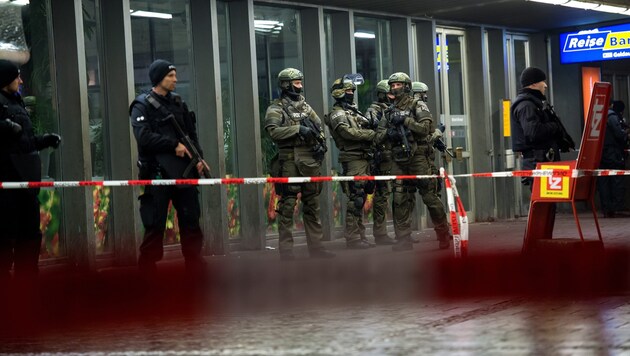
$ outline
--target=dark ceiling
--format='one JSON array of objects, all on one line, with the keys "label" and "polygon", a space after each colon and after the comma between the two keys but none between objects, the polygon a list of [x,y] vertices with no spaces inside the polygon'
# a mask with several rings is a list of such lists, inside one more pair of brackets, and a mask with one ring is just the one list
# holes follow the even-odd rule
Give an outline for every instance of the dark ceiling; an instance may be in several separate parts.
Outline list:
[{"label": "dark ceiling", "polygon": [[[415,17],[430,18],[438,20],[489,25],[514,29],[535,31],[567,28],[605,22],[617,22],[625,20],[630,21],[630,16],[544,4],[522,0],[304,0],[300,2],[342,8],[351,8],[357,11],[382,12]],[[630,7],[630,0],[605,0],[600,3]]]}]

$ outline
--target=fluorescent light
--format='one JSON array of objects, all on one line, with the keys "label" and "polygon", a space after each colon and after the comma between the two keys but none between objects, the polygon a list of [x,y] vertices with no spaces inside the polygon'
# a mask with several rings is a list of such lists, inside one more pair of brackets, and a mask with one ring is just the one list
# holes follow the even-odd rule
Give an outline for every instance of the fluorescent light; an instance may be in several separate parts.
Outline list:
[{"label": "fluorescent light", "polygon": [[565,3],[570,0],[528,0],[530,1],[542,3],[556,5],[560,5]]},{"label": "fluorescent light", "polygon": [[279,21],[273,20],[254,20],[255,27],[256,26],[263,26],[276,25],[280,23]]},{"label": "fluorescent light", "polygon": [[15,0],[11,2],[11,4],[15,5],[26,6],[24,5],[29,5],[29,0]]},{"label": "fluorescent light", "polygon": [[355,32],[354,35],[355,38],[374,39],[376,37],[374,33],[362,32]]},{"label": "fluorescent light", "polygon": [[598,7],[594,10],[599,11],[613,13],[623,13],[627,11],[627,8],[625,7],[616,6],[606,5],[603,4]]},{"label": "fluorescent light", "polygon": [[575,0],[571,0],[565,4],[561,4],[564,6],[582,9],[587,10],[591,10],[596,8],[601,5],[596,3],[591,3],[580,1]]},{"label": "fluorescent light", "polygon": [[172,14],[166,13],[155,12],[145,11],[137,10],[139,11],[133,11],[131,12],[131,16],[144,17],[152,18],[167,19],[172,19]]}]

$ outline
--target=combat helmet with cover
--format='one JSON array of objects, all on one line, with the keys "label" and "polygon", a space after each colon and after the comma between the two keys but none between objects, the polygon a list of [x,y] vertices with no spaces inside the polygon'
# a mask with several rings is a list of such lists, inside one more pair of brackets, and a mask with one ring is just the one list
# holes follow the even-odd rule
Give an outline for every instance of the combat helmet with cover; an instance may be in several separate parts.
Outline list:
[{"label": "combat helmet with cover", "polygon": [[[406,73],[402,72],[397,72],[389,76],[388,82],[389,86],[390,84],[390,91],[394,96],[398,97],[404,93],[411,93],[411,85],[412,83],[410,77]],[[394,83],[402,83],[403,86],[401,90],[392,90],[391,85]]]},{"label": "combat helmet with cover", "polygon": [[292,81],[301,80],[305,79],[301,71],[297,69],[293,68],[286,68],[279,72],[278,77],[278,86],[281,90],[283,94],[289,95],[293,100],[297,100],[302,92],[302,88],[295,87]]}]

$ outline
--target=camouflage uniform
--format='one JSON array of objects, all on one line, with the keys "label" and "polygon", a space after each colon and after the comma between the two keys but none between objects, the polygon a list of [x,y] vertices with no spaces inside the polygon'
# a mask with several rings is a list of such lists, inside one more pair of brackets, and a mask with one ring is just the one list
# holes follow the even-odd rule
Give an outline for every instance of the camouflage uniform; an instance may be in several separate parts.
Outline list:
[{"label": "camouflage uniform", "polygon": [[[377,244],[393,244],[393,240],[388,236],[387,229],[386,214],[388,207],[388,200],[391,193],[391,181],[375,181],[375,191],[373,197],[373,235]],[[377,92],[378,100],[372,103],[368,109],[366,115],[372,127],[376,128],[383,117],[383,113],[388,107],[388,99],[386,95],[389,90],[389,86],[386,80],[382,80],[377,85]],[[373,175],[387,175],[391,174],[392,161],[391,158],[391,145],[388,141],[375,145],[375,150],[374,155],[375,163],[373,166]]]},{"label": "camouflage uniform", "polygon": [[[396,97],[392,108],[385,111],[385,119],[380,122],[378,130],[377,142],[388,139],[392,145],[392,158],[394,162],[392,169],[392,175],[427,175],[432,173],[430,160],[433,150],[431,142],[436,130],[431,115],[425,103],[410,96],[411,82],[408,76],[403,73],[393,73],[388,82],[390,86],[394,83],[403,83],[402,88],[389,90]],[[449,248],[449,229],[443,204],[435,192],[435,179],[423,179],[416,181],[408,181],[396,180],[393,185],[394,197],[393,207],[395,232],[397,243],[393,250],[405,250],[413,248],[410,240],[411,232],[411,214],[413,210],[414,194],[417,189],[427,207],[440,241],[440,248]],[[406,136],[408,143],[407,147],[402,143],[401,130]]]},{"label": "camouflage uniform", "polygon": [[[279,84],[283,92],[281,98],[274,101],[267,109],[264,121],[264,127],[279,149],[279,153],[272,163],[272,176],[281,177],[308,176],[320,176],[321,157],[317,157],[313,150],[317,144],[316,137],[323,136],[320,119],[314,111],[305,101],[301,94],[301,84],[298,89],[291,84],[296,80],[301,81],[303,77],[298,69],[288,68],[280,72],[279,79]],[[300,192],[303,206],[303,218],[309,251],[311,257],[333,257],[333,254],[325,250],[322,244],[322,229],[319,217],[319,195],[321,191],[321,183],[277,184],[277,192],[281,197],[278,207],[279,250],[282,258],[293,259],[292,249],[293,245],[292,229],[293,225],[293,216],[298,194]],[[301,124],[301,120],[310,120],[318,130],[317,132]]]},{"label": "camouflage uniform", "polygon": [[[340,151],[339,158],[345,176],[365,176],[370,175],[370,162],[372,151],[372,145],[376,132],[366,127],[367,119],[360,114],[353,102],[353,98],[356,87],[353,82],[347,79],[337,79],[332,86],[331,94],[336,101],[331,111],[325,119],[336,145]],[[367,195],[372,193],[374,186],[373,181],[355,181],[351,182],[342,182],[342,188],[348,199],[344,235],[348,248],[362,249],[372,246],[365,237],[365,227],[363,223],[363,208]]]}]

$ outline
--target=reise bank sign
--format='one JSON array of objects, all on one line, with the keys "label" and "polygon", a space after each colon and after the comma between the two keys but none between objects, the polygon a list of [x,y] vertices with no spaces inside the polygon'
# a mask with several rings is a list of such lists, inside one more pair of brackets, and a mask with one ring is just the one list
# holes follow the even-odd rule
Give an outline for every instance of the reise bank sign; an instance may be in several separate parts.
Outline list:
[{"label": "reise bank sign", "polygon": [[630,24],[618,25],[574,32],[564,33],[560,35],[560,55],[561,63],[573,63],[619,59],[630,58]]}]

